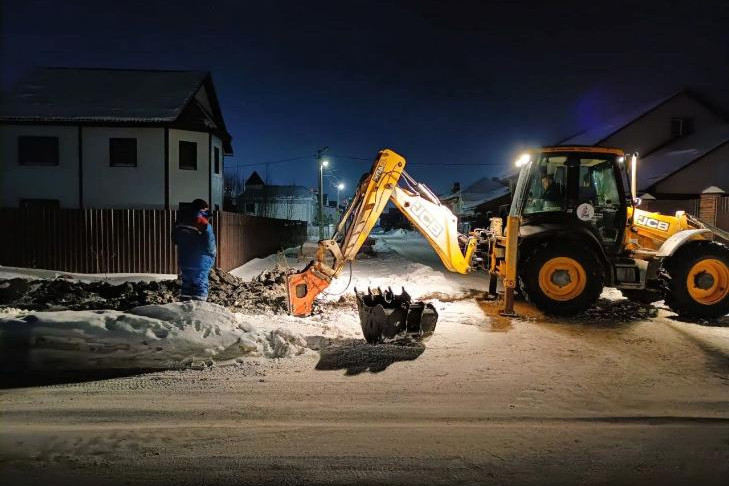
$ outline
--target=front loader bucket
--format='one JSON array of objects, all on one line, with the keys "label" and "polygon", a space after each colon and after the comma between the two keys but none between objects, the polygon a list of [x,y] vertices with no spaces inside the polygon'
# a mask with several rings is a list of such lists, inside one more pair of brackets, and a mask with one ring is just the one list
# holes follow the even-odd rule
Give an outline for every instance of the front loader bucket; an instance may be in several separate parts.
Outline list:
[{"label": "front loader bucket", "polygon": [[434,332],[438,316],[437,312],[431,303],[412,302],[409,294],[403,289],[402,294],[394,294],[390,288],[384,291],[368,289],[367,293],[358,292],[355,287],[355,292],[361,325],[366,341],[371,344],[392,340],[408,336],[417,339],[427,338]]}]

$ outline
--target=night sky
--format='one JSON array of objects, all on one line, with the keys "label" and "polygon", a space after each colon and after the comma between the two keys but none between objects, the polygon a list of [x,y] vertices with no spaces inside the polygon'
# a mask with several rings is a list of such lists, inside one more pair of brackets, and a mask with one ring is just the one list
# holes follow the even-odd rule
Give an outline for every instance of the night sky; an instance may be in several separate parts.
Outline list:
[{"label": "night sky", "polygon": [[[226,160],[227,168],[246,175],[255,169],[271,182],[314,185],[317,173],[313,155],[319,147],[330,146],[333,175],[351,188],[370,163],[379,148],[390,147],[408,157],[410,174],[442,193],[456,180],[465,185],[483,176],[501,175],[519,150],[530,145],[552,143],[603,119],[661,98],[685,86],[729,86],[729,0],[705,0],[678,2],[525,2],[427,1],[395,2],[237,1],[72,1],[3,0],[1,83],[6,89],[33,66],[65,66],[211,70],[236,155]],[[297,160],[269,165],[249,165],[293,158]]]}]

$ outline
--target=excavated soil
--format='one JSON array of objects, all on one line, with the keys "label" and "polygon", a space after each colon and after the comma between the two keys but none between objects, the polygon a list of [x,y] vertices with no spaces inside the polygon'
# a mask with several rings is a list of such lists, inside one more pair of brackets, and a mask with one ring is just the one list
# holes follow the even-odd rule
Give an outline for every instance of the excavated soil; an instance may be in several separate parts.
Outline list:
[{"label": "excavated soil", "polygon": [[[126,310],[139,306],[179,301],[180,281],[130,282],[119,285],[113,285],[103,281],[86,283],[60,278],[52,280],[29,280],[17,279],[0,280],[0,307],[4,306],[37,311],[64,310],[88,310],[103,309]],[[277,265],[273,268],[265,271],[250,281],[244,281],[218,268],[214,269],[210,275],[209,301],[226,307],[235,312],[282,314],[287,313],[286,276],[297,270]]]}]

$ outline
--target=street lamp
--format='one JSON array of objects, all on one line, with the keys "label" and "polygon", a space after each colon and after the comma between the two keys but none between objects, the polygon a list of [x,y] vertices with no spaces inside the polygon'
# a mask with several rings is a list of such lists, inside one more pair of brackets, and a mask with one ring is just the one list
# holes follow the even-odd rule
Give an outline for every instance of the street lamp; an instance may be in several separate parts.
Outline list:
[{"label": "street lamp", "polygon": [[344,190],[345,186],[345,184],[343,183],[339,183],[337,186],[337,212],[339,211],[340,203],[340,191]]},{"label": "street lamp", "polygon": [[318,150],[316,156],[318,162],[319,172],[319,209],[318,213],[319,227],[319,239],[324,240],[323,217],[323,208],[324,204],[323,191],[323,169],[329,165],[329,160],[322,158],[327,151],[329,147],[325,147],[325,148]]}]

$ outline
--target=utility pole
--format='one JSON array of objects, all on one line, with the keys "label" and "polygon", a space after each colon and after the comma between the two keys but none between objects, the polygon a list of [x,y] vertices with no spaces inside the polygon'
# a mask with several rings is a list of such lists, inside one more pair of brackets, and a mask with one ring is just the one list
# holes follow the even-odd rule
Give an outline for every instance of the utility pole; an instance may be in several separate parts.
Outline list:
[{"label": "utility pole", "polygon": [[323,193],[323,169],[328,165],[328,161],[323,157],[329,148],[325,147],[318,150],[316,154],[317,163],[319,174],[319,208],[318,212],[319,234],[319,239],[324,240],[323,215],[324,200]]}]

